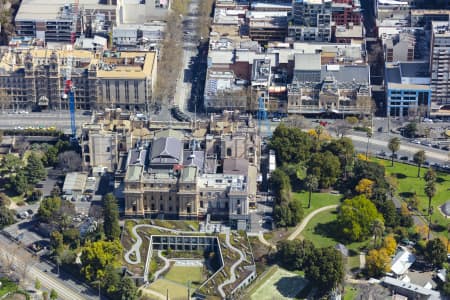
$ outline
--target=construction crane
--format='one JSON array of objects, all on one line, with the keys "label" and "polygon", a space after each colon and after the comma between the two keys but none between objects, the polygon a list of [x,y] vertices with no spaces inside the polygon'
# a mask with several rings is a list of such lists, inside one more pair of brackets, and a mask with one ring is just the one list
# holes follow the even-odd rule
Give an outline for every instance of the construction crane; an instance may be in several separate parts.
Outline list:
[{"label": "construction crane", "polygon": [[[76,130],[75,113],[75,109],[74,88],[73,83],[71,78],[72,74],[73,60],[73,53],[70,53],[67,58],[67,64],[65,80],[64,94],[63,97],[69,100],[69,106],[71,126],[71,141],[76,144],[77,141]],[[73,50],[74,45],[76,38],[77,27],[78,15],[78,0],[75,0],[72,10],[72,26],[70,38],[71,45]]]},{"label": "construction crane", "polygon": [[261,137],[263,135],[261,130],[262,128],[262,124],[263,122],[266,124],[264,124],[266,128],[266,133],[269,138],[271,134],[270,129],[270,125],[269,120],[267,116],[267,110],[266,112],[264,97],[262,96],[261,95],[258,99],[258,109],[257,113],[258,123],[258,130]]},{"label": "construction crane", "polygon": [[72,54],[67,57],[67,65],[65,77],[65,84],[63,98],[66,99],[68,98],[69,102],[69,106],[71,125],[71,135],[72,133],[71,139],[74,143],[77,140],[76,135],[75,111],[75,109],[74,88],[73,83],[71,78],[72,70],[73,58]]}]

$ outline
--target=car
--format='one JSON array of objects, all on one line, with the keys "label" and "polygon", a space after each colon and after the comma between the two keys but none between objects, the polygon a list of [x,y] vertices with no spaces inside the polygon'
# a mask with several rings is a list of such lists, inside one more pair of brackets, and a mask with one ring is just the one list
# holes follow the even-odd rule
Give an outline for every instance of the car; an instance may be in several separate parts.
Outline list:
[{"label": "car", "polygon": [[34,213],[32,209],[28,209],[27,212],[29,215],[33,215],[33,213]]},{"label": "car", "polygon": [[272,121],[275,122],[281,122],[281,119],[279,118],[273,118]]},{"label": "car", "polygon": [[386,152],[384,151],[381,151],[381,153],[380,151],[378,155],[380,156],[384,156],[382,157],[386,156]]},{"label": "car", "polygon": [[421,144],[428,147],[432,147],[432,144],[431,143],[427,141],[423,141],[422,143],[421,141]]},{"label": "car", "polygon": [[409,160],[408,159],[408,156],[402,156],[401,155],[400,160],[405,161]]},{"label": "car", "polygon": [[445,146],[440,149],[447,151],[450,151],[450,146]]},{"label": "car", "polygon": [[441,149],[440,148],[439,144],[432,144],[432,147],[437,149]]},{"label": "car", "polygon": [[433,123],[433,120],[428,118],[424,118],[423,121],[425,123]]},{"label": "car", "polygon": [[412,140],[409,142],[416,144],[421,144],[421,141],[416,139]]}]

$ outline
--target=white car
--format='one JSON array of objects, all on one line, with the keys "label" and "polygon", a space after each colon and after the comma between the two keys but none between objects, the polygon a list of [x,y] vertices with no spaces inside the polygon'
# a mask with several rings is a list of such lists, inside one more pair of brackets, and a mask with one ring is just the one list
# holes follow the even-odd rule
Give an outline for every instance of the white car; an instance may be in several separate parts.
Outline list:
[{"label": "white car", "polygon": [[272,121],[275,122],[281,122],[281,119],[279,118],[273,118]]}]

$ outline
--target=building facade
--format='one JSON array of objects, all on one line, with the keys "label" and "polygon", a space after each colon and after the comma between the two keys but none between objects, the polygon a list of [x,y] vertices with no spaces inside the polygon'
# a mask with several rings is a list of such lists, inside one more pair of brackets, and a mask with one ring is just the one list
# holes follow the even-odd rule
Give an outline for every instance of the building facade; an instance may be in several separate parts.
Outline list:
[{"label": "building facade", "polygon": [[437,105],[441,105],[450,104],[450,37],[450,30],[448,22],[432,22],[432,32],[430,52],[431,55],[430,60],[431,85],[432,93],[432,102]]},{"label": "building facade", "polygon": [[387,112],[387,116],[406,117],[413,117],[420,116],[425,117],[429,116],[430,110],[432,93],[430,85],[430,75],[428,71],[429,67],[428,62],[405,62],[399,63],[386,64],[385,78],[386,86]]},{"label": "building facade", "polygon": [[290,25],[288,31],[289,31],[288,36],[297,41],[330,41],[332,31],[331,27],[332,15],[332,0],[293,0],[292,17],[292,25]]},{"label": "building facade", "polygon": [[152,52],[117,52],[105,51],[101,54],[82,50],[72,50],[29,49],[25,50],[9,51],[3,54],[0,63],[0,98],[2,109],[19,109],[32,110],[36,108],[55,110],[68,109],[69,101],[64,95],[65,79],[68,68],[67,64],[69,56],[73,58],[71,79],[75,88],[74,96],[76,109],[92,109],[115,108],[119,107],[128,110],[134,110],[145,111],[151,100],[153,88],[156,81],[156,54]]}]

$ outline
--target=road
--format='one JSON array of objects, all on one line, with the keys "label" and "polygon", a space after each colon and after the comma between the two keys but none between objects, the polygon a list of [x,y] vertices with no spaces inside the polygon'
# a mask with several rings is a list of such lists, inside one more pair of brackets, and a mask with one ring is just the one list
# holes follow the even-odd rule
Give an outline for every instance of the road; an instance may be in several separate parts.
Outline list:
[{"label": "road", "polygon": [[[427,159],[435,162],[439,162],[444,163],[448,161],[449,157],[447,152],[443,150],[439,150],[421,145],[413,144],[404,140],[403,140],[400,146],[400,149],[398,153],[399,157],[403,155],[403,153],[409,157],[410,161],[415,153],[420,150],[425,150],[426,152]],[[370,138],[369,151],[374,153],[373,149],[379,149],[387,152],[389,156],[388,144],[388,140],[382,140],[377,138]],[[367,144],[367,137],[365,136],[354,134],[348,134],[347,137],[351,138],[354,143],[357,150],[361,150],[365,151],[365,148]],[[364,144],[363,148],[360,144]],[[361,147],[356,147],[358,145]]]},{"label": "road", "polygon": [[36,279],[39,279],[43,287],[50,290],[53,289],[57,292],[59,299],[68,300],[76,300],[97,299],[99,298],[93,295],[97,294],[92,290],[87,288],[68,278],[62,279],[58,278],[55,274],[47,271],[52,269],[52,266],[44,262],[39,262],[27,252],[19,246],[15,247],[10,240],[0,234],[0,256],[5,259],[12,262],[16,273],[21,274],[25,274],[26,279],[33,286]]},{"label": "road", "polygon": [[[56,111],[54,112],[40,112],[24,114],[14,114],[4,113],[0,114],[0,129],[13,129],[17,127],[26,127],[30,126],[37,127],[41,126],[44,127],[48,127],[55,126],[56,128],[68,133],[70,133],[70,117],[68,111]],[[76,114],[76,124],[79,129],[80,125],[90,121],[91,116],[84,115],[81,113]]]},{"label": "road", "polygon": [[174,97],[174,104],[178,106],[182,111],[187,112],[188,110],[188,101],[190,98],[190,93],[192,85],[192,73],[190,69],[190,62],[194,60],[197,55],[197,41],[199,37],[195,36],[196,23],[198,20],[198,14],[193,12],[198,12],[200,0],[190,0],[188,12],[192,12],[183,18],[183,31],[184,29],[183,47],[182,70],[178,79],[177,80],[176,91]]}]

